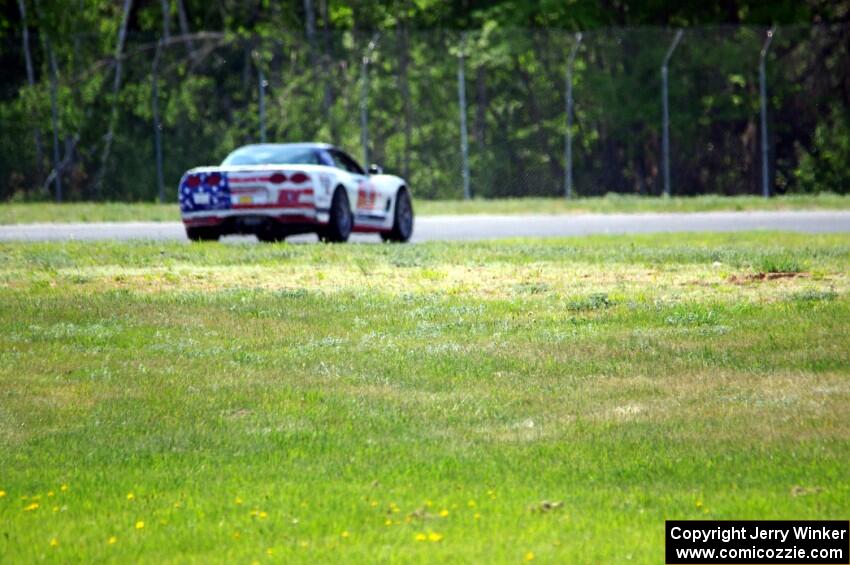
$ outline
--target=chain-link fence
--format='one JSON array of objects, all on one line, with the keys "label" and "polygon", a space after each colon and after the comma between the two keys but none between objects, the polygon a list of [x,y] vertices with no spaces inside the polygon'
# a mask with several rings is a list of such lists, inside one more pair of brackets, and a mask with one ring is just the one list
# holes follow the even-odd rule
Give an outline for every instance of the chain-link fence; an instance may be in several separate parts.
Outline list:
[{"label": "chain-link fence", "polygon": [[[0,93],[0,197],[126,200],[174,198],[179,175],[192,166],[218,163],[237,145],[262,141],[329,141],[408,180],[418,198],[462,198],[466,187],[476,197],[596,195],[612,192],[643,194],[761,194],[764,179],[771,193],[808,189],[805,164],[819,156],[818,132],[848,118],[850,102],[847,27],[824,26],[777,28],[731,27],[676,30],[644,28],[598,30],[579,34],[555,30],[485,29],[472,32],[399,30],[380,33],[318,33],[310,39],[298,32],[282,32],[271,39],[208,33],[166,38],[129,36],[119,59],[101,37],[79,35],[62,45],[43,35],[28,37],[29,57],[22,44],[4,45],[0,55],[7,79]],[[766,136],[762,139],[760,86],[764,91]],[[665,183],[665,146],[669,146],[669,181]],[[667,68],[667,121],[662,67]],[[28,62],[32,72],[20,83],[21,68]],[[759,62],[764,60],[765,75],[760,82]]]}]

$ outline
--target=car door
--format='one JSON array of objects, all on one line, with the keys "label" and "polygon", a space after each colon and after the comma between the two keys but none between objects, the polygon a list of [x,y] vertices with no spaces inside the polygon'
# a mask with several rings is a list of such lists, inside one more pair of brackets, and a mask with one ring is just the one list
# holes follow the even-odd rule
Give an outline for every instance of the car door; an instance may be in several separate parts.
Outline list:
[{"label": "car door", "polygon": [[355,222],[360,223],[371,221],[384,218],[383,209],[384,202],[375,186],[363,169],[350,155],[339,149],[332,149],[331,154],[338,166],[349,173],[356,186],[355,194],[349,194],[349,198],[355,218]]}]

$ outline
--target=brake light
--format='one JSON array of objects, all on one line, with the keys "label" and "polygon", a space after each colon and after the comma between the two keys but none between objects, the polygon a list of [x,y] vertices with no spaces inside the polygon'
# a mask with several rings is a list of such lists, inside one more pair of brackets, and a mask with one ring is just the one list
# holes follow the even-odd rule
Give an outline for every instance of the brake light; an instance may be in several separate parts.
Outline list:
[{"label": "brake light", "polygon": [[287,178],[285,174],[281,173],[275,173],[270,176],[270,182],[274,184],[281,184],[285,182],[286,182]]},{"label": "brake light", "polygon": [[217,173],[213,173],[207,177],[206,182],[209,186],[218,186],[221,181],[221,175]]},{"label": "brake light", "polygon": [[200,176],[196,175],[191,175],[187,177],[186,181],[186,185],[191,188],[195,188],[199,186],[200,186],[201,182]]},{"label": "brake light", "polygon": [[307,175],[301,172],[296,172],[290,177],[290,181],[294,184],[300,184],[305,182],[310,179]]}]

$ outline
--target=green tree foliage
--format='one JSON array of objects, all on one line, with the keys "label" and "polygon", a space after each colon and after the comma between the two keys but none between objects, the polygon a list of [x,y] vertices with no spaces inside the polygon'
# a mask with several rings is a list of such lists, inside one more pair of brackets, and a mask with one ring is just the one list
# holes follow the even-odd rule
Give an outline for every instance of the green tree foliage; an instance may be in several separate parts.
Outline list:
[{"label": "green tree foliage", "polygon": [[[686,28],[684,39],[670,63],[672,170],[675,193],[756,193],[760,183],[757,56],[768,25],[780,25],[768,62],[771,145],[777,191],[847,191],[850,133],[849,2],[685,2],[464,0],[452,3],[439,0],[283,0],[133,0],[117,98],[113,97],[115,51],[124,2],[109,0],[24,0],[36,84],[27,81],[21,15],[17,1],[0,6],[0,198],[50,198],[54,123],[51,112],[50,53],[54,53],[58,76],[56,130],[65,197],[146,200],[156,196],[152,83],[156,80],[167,195],[172,198],[179,177],[188,167],[219,162],[235,146],[259,140],[259,75],[263,75],[268,140],[322,140],[337,143],[360,155],[363,62],[369,43],[367,111],[370,159],[407,178],[419,197],[460,196],[459,106],[457,96],[458,54],[464,54],[473,193],[480,196],[557,195],[563,188],[565,119],[564,99],[565,61],[579,29],[585,34],[575,65],[574,169],[578,193],[660,193],[660,62],[677,26]],[[118,109],[111,151],[104,172],[100,160],[114,102]],[[105,178],[101,194],[94,192],[97,175]],[[314,10],[312,32],[307,26],[307,8]],[[160,57],[154,80],[153,63],[159,42]]]}]

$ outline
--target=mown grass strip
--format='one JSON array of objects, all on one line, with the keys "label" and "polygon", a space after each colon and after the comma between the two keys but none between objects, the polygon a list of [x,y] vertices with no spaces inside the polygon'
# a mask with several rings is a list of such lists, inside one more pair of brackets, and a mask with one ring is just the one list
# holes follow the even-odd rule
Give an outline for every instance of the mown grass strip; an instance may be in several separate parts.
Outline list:
[{"label": "mown grass strip", "polygon": [[[609,213],[684,212],[781,210],[850,210],[850,196],[828,193],[813,195],[787,195],[768,199],[752,196],[709,196],[658,198],[610,194],[605,196],[573,199],[532,197],[483,200],[415,200],[415,212],[421,216],[468,214],[554,214]],[[0,204],[0,224],[91,222],[180,221],[179,210],[176,203],[157,204],[151,203],[30,203],[15,202]]]}]

